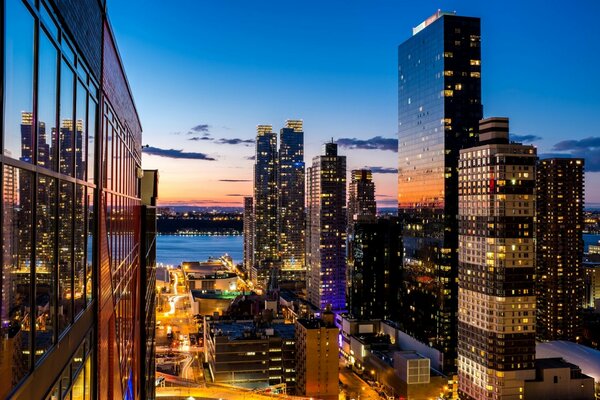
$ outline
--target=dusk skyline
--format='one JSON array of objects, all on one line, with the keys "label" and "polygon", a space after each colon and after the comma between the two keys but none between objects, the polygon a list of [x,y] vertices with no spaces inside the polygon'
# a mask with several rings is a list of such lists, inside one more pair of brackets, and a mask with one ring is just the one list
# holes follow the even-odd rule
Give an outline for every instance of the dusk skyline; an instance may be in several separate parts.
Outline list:
[{"label": "dusk skyline", "polygon": [[143,162],[145,168],[159,168],[161,177],[161,206],[178,204],[242,206],[243,196],[252,194],[252,171],[254,148],[254,133],[258,124],[272,124],[275,131],[283,127],[287,119],[303,119],[305,135],[305,162],[309,163],[331,137],[340,143],[340,153],[348,157],[348,170],[367,167],[373,169],[379,207],[395,207],[397,192],[397,46],[411,36],[410,28],[440,9],[481,17],[482,39],[482,100],[485,116],[502,115],[510,117],[514,139],[537,146],[539,155],[569,153],[586,158],[586,204],[600,203],[600,134],[593,123],[600,104],[597,94],[600,88],[595,69],[600,59],[595,37],[600,36],[600,28],[592,21],[600,6],[590,1],[578,8],[538,2],[521,3],[513,1],[484,5],[474,1],[423,2],[418,4],[381,1],[374,4],[329,2],[325,5],[307,1],[301,8],[270,1],[250,5],[240,2],[214,3],[181,2],[180,6],[160,7],[156,3],[140,8],[138,2],[109,1],[108,5],[128,77],[143,124],[145,151]]}]

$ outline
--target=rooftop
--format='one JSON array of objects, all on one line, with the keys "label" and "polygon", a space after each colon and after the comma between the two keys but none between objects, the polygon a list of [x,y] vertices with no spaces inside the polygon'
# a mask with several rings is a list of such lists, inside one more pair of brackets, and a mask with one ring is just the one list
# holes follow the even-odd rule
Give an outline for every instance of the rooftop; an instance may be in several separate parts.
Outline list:
[{"label": "rooftop", "polygon": [[600,351],[576,343],[565,341],[551,341],[536,344],[536,358],[563,358],[566,362],[574,364],[580,368],[582,373],[592,377],[598,382],[600,379]]},{"label": "rooftop", "polygon": [[294,339],[295,329],[294,324],[274,323],[258,327],[254,321],[245,320],[241,321],[237,321],[217,321],[212,323],[211,327],[217,332],[216,336],[228,336],[230,340],[241,340],[247,338],[255,338],[259,336],[268,336],[267,333],[269,329],[273,329],[273,335],[285,339]]}]

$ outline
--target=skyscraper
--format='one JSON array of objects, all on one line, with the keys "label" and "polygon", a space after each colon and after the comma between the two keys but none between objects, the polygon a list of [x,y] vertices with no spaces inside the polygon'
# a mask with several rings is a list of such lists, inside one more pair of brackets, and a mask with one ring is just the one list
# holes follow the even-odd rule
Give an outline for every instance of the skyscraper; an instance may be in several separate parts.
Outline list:
[{"label": "skyscraper", "polygon": [[305,172],[304,157],[304,134],[301,120],[287,120],[285,128],[281,129],[280,134],[279,157],[277,167],[278,172],[277,176],[278,202],[278,233],[279,253],[282,259],[282,268],[305,268],[304,254],[305,252],[304,235],[305,214],[304,209],[305,204],[304,176]]},{"label": "skyscraper", "polygon": [[2,115],[0,168],[2,172],[1,217],[2,264],[0,276],[0,398],[47,399],[72,398],[153,398],[147,382],[153,371],[142,364],[152,357],[153,335],[153,278],[154,260],[143,254],[140,188],[138,174],[141,164],[141,126],[103,2],[89,0],[67,2],[51,0],[36,2],[12,0],[0,4],[3,21]]},{"label": "skyscraper", "polygon": [[414,35],[398,47],[398,72],[399,76],[398,99],[399,164],[398,175],[399,216],[403,225],[404,263],[403,295],[401,303],[402,317],[399,322],[403,331],[440,351],[444,358],[444,371],[455,372],[456,349],[457,271],[458,228],[457,224],[458,204],[458,167],[459,150],[476,144],[478,122],[482,117],[481,82],[480,22],[478,18],[464,17],[439,11],[412,30]]},{"label": "skyscraper", "polygon": [[582,233],[584,226],[584,160],[572,158],[553,158],[541,160],[538,165],[537,176],[537,219],[536,230],[537,260],[536,264],[537,286],[537,328],[536,333],[539,340],[562,340],[577,341],[582,332],[581,313],[584,300],[583,268],[582,261],[584,247]]},{"label": "skyscraper", "polygon": [[243,264],[246,272],[250,271],[254,264],[253,260],[254,258],[254,218],[253,197],[244,197],[243,227],[243,238],[244,242],[243,247]]},{"label": "skyscraper", "polygon": [[277,199],[278,195],[276,173],[277,175],[277,136],[272,130],[272,125],[257,125],[256,150],[254,172],[254,211],[255,215],[254,228],[255,241],[254,246],[254,264],[258,265],[265,262],[269,262],[278,258],[277,241]]},{"label": "skyscraper", "polygon": [[398,305],[400,301],[400,290],[402,275],[402,245],[401,228],[397,218],[382,217],[371,221],[355,222],[353,238],[348,242],[353,252],[352,261],[349,265],[348,298],[348,310],[354,318],[363,319],[383,319],[397,321],[400,315]]},{"label": "skyscraper", "polygon": [[349,185],[348,212],[348,235],[352,237],[353,226],[354,222],[374,221],[376,217],[375,185],[372,178],[372,171],[368,169],[351,170],[351,181]]},{"label": "skyscraper", "polygon": [[459,182],[459,331],[458,354],[459,394],[463,399],[518,399],[522,396],[525,380],[534,378],[536,301],[534,292],[535,278],[535,244],[534,240],[536,147],[509,142],[507,118],[489,118],[480,122],[480,146],[460,151]]},{"label": "skyscraper", "polygon": [[329,305],[334,312],[345,311],[346,271],[346,157],[337,155],[337,144],[333,143],[324,144],[324,154],[313,158],[312,166],[307,169],[307,232],[306,236],[307,288],[309,301],[323,311]]}]

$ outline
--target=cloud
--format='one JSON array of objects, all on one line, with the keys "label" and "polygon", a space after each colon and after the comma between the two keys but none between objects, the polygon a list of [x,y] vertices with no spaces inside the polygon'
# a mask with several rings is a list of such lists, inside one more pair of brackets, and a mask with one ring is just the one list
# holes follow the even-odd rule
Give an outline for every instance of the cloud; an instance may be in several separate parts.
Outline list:
[{"label": "cloud", "polygon": [[397,168],[381,167],[366,167],[366,168],[371,170],[373,173],[386,174],[395,174],[398,172]]},{"label": "cloud", "polygon": [[211,157],[204,153],[190,152],[184,152],[183,150],[173,149],[164,149],[153,147],[148,146],[143,148],[143,152],[147,154],[156,156],[177,159],[186,159],[201,160],[216,161],[216,158]]},{"label": "cloud", "polygon": [[256,158],[256,156],[254,155],[245,157],[247,160],[253,160],[253,162]]},{"label": "cloud", "polygon": [[210,125],[206,124],[200,124],[191,128],[192,133],[191,131],[189,134],[192,134],[193,132],[198,133],[202,133],[200,132],[207,133],[208,133],[210,128]]},{"label": "cloud", "polygon": [[255,141],[252,139],[247,139],[233,138],[229,139],[221,138],[222,139],[218,139],[215,143],[221,144],[225,144],[234,145],[243,144],[247,146],[254,144]]},{"label": "cloud", "polygon": [[231,197],[246,197],[250,195],[247,195],[235,193],[233,194],[226,194],[226,196]]},{"label": "cloud", "polygon": [[515,134],[510,134],[510,139],[513,141],[524,143],[531,143],[537,141],[542,140],[542,137],[536,135],[530,134],[521,135]]},{"label": "cloud", "polygon": [[559,142],[555,144],[553,150],[563,151],[568,150],[588,150],[596,148],[600,148],[600,137],[589,137],[584,139],[578,140],[567,140]]},{"label": "cloud", "polygon": [[253,180],[247,179],[219,179],[220,182],[250,182]]},{"label": "cloud", "polygon": [[187,139],[187,140],[192,141],[209,141],[213,140],[213,138],[206,136],[198,137],[200,136],[195,136]]},{"label": "cloud", "polygon": [[376,197],[379,198],[396,198],[396,196],[381,194],[377,194]]},{"label": "cloud", "polygon": [[367,140],[352,138],[341,138],[337,140],[337,144],[341,147],[352,149],[381,150],[387,150],[395,152],[399,151],[398,150],[398,140],[394,138],[385,138],[381,136],[376,136]]},{"label": "cloud", "polygon": [[[579,140],[567,140],[561,141],[555,144],[552,150],[556,151],[558,153],[552,153],[544,154],[544,156],[565,157],[585,158],[585,170],[588,172],[600,172],[600,137],[589,137]],[[565,154],[561,152],[568,152]]]}]

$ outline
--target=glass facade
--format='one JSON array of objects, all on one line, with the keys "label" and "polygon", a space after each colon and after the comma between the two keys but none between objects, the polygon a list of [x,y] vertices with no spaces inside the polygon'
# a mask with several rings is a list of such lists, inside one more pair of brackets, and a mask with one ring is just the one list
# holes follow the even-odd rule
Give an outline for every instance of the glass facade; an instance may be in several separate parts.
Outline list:
[{"label": "glass facade", "polygon": [[97,84],[86,71],[83,60],[77,53],[66,56],[62,49],[72,47],[64,33],[58,29],[45,5],[36,8],[20,0],[7,0],[4,4],[5,89],[2,140],[3,151],[2,166],[2,263],[0,313],[0,396],[4,398],[17,386],[61,339],[62,334],[74,323],[93,300],[92,280],[86,281],[85,276],[93,276],[86,261],[86,238],[90,234],[88,220],[92,215],[87,209],[85,193],[93,196],[95,185],[85,180],[85,173],[76,174],[76,170],[84,171],[87,160],[88,139],[84,127],[88,126],[88,118],[94,120],[95,114],[88,114],[88,104],[97,102]]},{"label": "glass facade", "polygon": [[254,170],[254,188],[255,232],[254,264],[257,265],[264,261],[277,259],[277,172],[277,135],[272,131],[272,125],[259,125],[256,140],[256,154]]},{"label": "glass facade", "polygon": [[305,203],[304,178],[305,171],[304,158],[304,134],[301,120],[287,120],[285,128],[280,129],[280,144],[277,168],[278,210],[278,216],[279,252],[284,268],[305,268],[304,255],[305,250],[304,239],[304,207]]},{"label": "glass facade", "polygon": [[[140,273],[141,212],[138,173],[141,163],[141,127],[101,3],[95,0],[80,0],[68,3],[51,0],[6,0],[1,2],[3,58],[1,131],[0,140],[1,199],[0,204],[2,259],[0,273],[0,398],[33,398],[60,399],[123,398],[129,387],[139,397],[141,382],[139,323],[142,310]],[[119,369],[113,368],[112,360],[118,360]],[[154,329],[154,319],[146,321]]]},{"label": "glass facade", "polygon": [[444,356],[444,372],[455,372],[457,327],[456,322],[457,297],[458,197],[458,166],[459,150],[476,144],[478,122],[482,117],[480,71],[480,19],[438,12],[422,29],[416,29],[412,37],[398,47],[398,118],[399,146],[398,198],[399,216],[403,225],[403,281],[400,325],[403,331],[439,350]]}]

